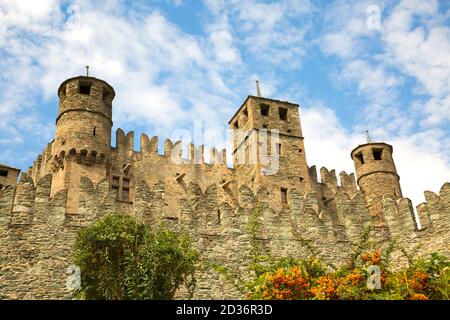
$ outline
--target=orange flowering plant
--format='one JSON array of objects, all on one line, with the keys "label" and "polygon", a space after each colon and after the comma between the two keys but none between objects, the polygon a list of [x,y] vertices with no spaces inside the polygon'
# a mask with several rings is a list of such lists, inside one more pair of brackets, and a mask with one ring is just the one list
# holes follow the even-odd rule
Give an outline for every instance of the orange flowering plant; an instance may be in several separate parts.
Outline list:
[{"label": "orange flowering plant", "polygon": [[[304,260],[292,260],[287,264],[282,263],[271,270],[259,275],[247,284],[246,299],[267,300],[319,299],[324,300],[335,299],[356,300],[379,299],[412,300],[449,299],[450,264],[448,258],[433,253],[428,259],[416,259],[404,270],[391,271],[387,259],[383,259],[380,249],[360,253],[352,263],[338,269],[326,268],[321,260],[315,257]],[[370,276],[368,266],[378,266],[380,289],[368,288],[367,281]]]}]

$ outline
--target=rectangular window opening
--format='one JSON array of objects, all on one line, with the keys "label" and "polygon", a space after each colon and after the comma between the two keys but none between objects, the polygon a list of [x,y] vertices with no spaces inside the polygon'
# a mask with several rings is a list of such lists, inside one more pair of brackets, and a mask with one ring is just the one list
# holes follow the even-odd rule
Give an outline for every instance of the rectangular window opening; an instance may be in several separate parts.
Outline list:
[{"label": "rectangular window opening", "polygon": [[67,88],[68,87],[64,86],[61,91],[61,95],[64,96],[66,96],[66,92]]},{"label": "rectangular window opening", "polygon": [[239,124],[238,121],[235,121],[234,124],[234,128],[237,129],[239,128]]},{"label": "rectangular window opening", "polygon": [[91,86],[93,86],[89,83],[81,83],[80,81],[79,86],[79,94],[90,95],[91,91]]},{"label": "rectangular window opening", "polygon": [[243,111],[244,116],[247,117],[248,117],[248,111],[246,107]]},{"label": "rectangular window opening", "polygon": [[282,149],[281,143],[277,144],[277,150],[276,150],[278,155],[281,155]]},{"label": "rectangular window opening", "polygon": [[287,116],[288,110],[285,108],[281,108],[280,106],[279,111],[279,116],[280,120],[286,121],[287,120]]},{"label": "rectangular window opening", "polygon": [[374,160],[378,160],[376,161],[382,160],[382,153],[383,149],[374,149],[372,150],[373,152],[373,156]]},{"label": "rectangular window opening", "polygon": [[122,200],[125,201],[129,201],[129,189],[125,189],[125,187],[122,191]]},{"label": "rectangular window opening", "polygon": [[362,153],[359,153],[355,155],[356,159],[358,159],[361,164],[364,164],[364,159]]},{"label": "rectangular window opening", "polygon": [[266,104],[260,104],[261,115],[264,116],[268,116],[269,114],[269,110],[270,106]]},{"label": "rectangular window opening", "polygon": [[5,177],[9,176],[8,175],[8,171],[6,170],[0,170],[0,176]]},{"label": "rectangular window opening", "polygon": [[288,190],[289,189],[283,188],[279,189],[281,190],[281,201],[283,205],[287,204],[288,202],[287,194]]},{"label": "rectangular window opening", "polygon": [[120,177],[118,176],[113,176],[112,179],[112,187],[114,188],[118,188],[119,186]]}]

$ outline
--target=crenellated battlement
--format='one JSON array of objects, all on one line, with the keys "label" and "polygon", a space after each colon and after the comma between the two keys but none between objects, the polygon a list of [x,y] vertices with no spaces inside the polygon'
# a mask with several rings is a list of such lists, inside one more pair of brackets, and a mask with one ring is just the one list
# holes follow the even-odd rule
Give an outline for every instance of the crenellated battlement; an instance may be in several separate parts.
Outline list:
[{"label": "crenellated battlement", "polygon": [[[181,193],[174,192],[170,180],[148,184],[143,180],[136,180],[134,201],[130,205],[129,213],[140,221],[152,225],[164,224],[176,230],[182,230],[189,233],[205,255],[203,259],[217,259],[233,265],[249,259],[249,242],[252,237],[250,225],[257,213],[256,237],[267,251],[276,256],[301,255],[307,252],[302,244],[305,240],[316,247],[324,259],[336,264],[345,259],[370,225],[371,220],[362,191],[357,191],[351,196],[340,185],[332,196],[336,211],[321,206],[323,200],[320,194],[313,190],[303,193],[291,189],[288,206],[281,209],[272,206],[267,200],[268,189],[264,187],[254,191],[247,186],[232,182],[231,195],[227,193],[228,187],[213,182],[205,187],[185,178]],[[17,186],[0,188],[0,232],[7,234],[2,239],[2,250],[7,250],[11,246],[18,246],[17,251],[36,237],[49,243],[64,236],[73,240],[76,229],[91,223],[105,215],[119,210],[123,204],[117,199],[107,178],[95,183],[85,176],[80,177],[78,207],[74,213],[67,210],[67,190],[62,190],[51,197],[52,175],[43,176],[36,185],[29,175],[23,173]],[[450,184],[446,183],[441,189],[439,195],[427,193],[427,202],[419,205],[421,214],[432,217],[433,224],[421,230],[417,230],[411,203],[407,198],[395,199],[385,197],[383,204],[388,227],[388,238],[382,239],[382,243],[392,240],[411,250],[419,248],[421,255],[437,250],[448,253]],[[333,172],[322,170],[325,182],[334,184]],[[23,229],[22,242],[18,244],[13,240],[18,229]],[[32,264],[46,259],[45,248],[41,255],[35,257]],[[215,251],[202,245],[213,238]],[[49,278],[41,276],[38,283],[45,286]],[[239,259],[229,258],[226,250],[238,255]],[[203,294],[219,294],[212,284],[211,290]],[[66,248],[67,254],[64,258],[69,265],[70,248]],[[62,284],[60,291],[53,289],[56,296],[65,292]],[[206,281],[211,281],[207,274],[200,276]],[[402,262],[400,253],[393,254]],[[3,289],[2,295],[9,293]],[[175,203],[175,207],[168,204]]]},{"label": "crenellated battlement", "polygon": [[[116,132],[116,146],[113,151],[115,152],[125,159],[131,160],[134,155],[143,158],[162,156],[176,165],[191,164],[227,165],[227,158],[226,149],[219,150],[213,146],[208,150],[206,150],[204,145],[195,146],[193,143],[189,143],[184,147],[181,141],[172,142],[170,139],[165,139],[163,143],[162,153],[159,153],[159,143],[160,139],[158,136],[154,136],[150,139],[148,135],[144,134],[141,134],[140,139],[140,146],[139,151],[134,149],[134,131],[128,132],[125,136],[125,132],[119,128]],[[206,163],[206,152],[208,152],[210,161]],[[183,158],[183,150],[186,150],[187,158]]]}]

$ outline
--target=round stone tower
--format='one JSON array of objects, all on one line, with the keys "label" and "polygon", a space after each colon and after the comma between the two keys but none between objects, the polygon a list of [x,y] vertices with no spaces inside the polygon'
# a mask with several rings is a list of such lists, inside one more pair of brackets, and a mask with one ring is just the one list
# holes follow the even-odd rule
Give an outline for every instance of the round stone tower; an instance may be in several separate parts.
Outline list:
[{"label": "round stone tower", "polygon": [[52,148],[52,152],[54,156],[69,155],[79,155],[102,159],[109,158],[111,150],[112,106],[112,101],[115,95],[114,89],[109,84],[102,80],[91,77],[83,76],[66,79],[60,86],[58,90],[59,104],[59,110],[56,122],[56,133]]},{"label": "round stone tower", "polygon": [[376,225],[385,225],[382,200],[384,195],[388,195],[397,198],[402,197],[401,187],[399,182],[400,178],[397,173],[394,161],[392,156],[393,150],[391,145],[384,143],[369,142],[355,148],[351,153],[351,157],[354,161],[357,177],[357,181],[358,185],[364,194],[367,202],[369,211]]},{"label": "round stone tower", "polygon": [[56,129],[55,138],[51,145],[52,161],[50,161],[52,175],[51,196],[62,190],[67,189],[67,210],[71,213],[77,213],[81,189],[80,185],[83,175],[95,184],[108,177],[108,173],[111,154],[112,103],[115,95],[114,89],[105,81],[87,76],[78,76],[64,81],[58,89],[59,105],[58,115],[56,119]]}]

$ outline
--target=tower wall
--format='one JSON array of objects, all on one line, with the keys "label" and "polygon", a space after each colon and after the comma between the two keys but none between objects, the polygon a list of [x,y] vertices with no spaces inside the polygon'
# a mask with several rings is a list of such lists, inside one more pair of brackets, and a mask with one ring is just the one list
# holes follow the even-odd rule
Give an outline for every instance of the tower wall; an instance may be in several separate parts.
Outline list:
[{"label": "tower wall", "polygon": [[81,176],[86,175],[96,183],[108,176],[109,170],[108,166],[111,156],[112,101],[115,95],[113,88],[107,82],[91,77],[81,77],[71,78],[63,82],[58,89],[59,105],[58,115],[56,119],[56,134],[51,146],[51,156],[45,159],[44,171],[39,175],[52,174],[52,185],[51,196],[63,189],[68,189],[67,208],[69,212],[76,213],[79,199],[79,185]]},{"label": "tower wall", "polygon": [[358,185],[364,193],[370,213],[378,225],[384,225],[386,222],[382,214],[383,202],[383,197],[386,196],[396,199],[401,198],[402,194],[399,180],[401,180],[397,173],[394,161],[392,156],[393,150],[392,146],[385,143],[367,143],[356,148],[350,153],[355,165]]},{"label": "tower wall", "polygon": [[[288,102],[260,97],[249,96],[229,122],[233,140],[233,160],[236,173],[240,180],[256,190],[266,187],[269,200],[279,208],[283,207],[283,198],[289,198],[289,192],[295,189],[304,192],[311,189],[311,181],[305,155],[303,137],[300,123],[299,106]],[[287,193],[285,197],[282,193],[282,189]]]},{"label": "tower wall", "polygon": [[60,99],[58,115],[56,121],[56,133],[52,151],[52,155],[58,155],[62,152],[68,153],[71,149],[93,151],[100,155],[109,156],[111,148],[112,108],[112,100],[114,97],[114,91],[112,87],[104,81],[90,77],[77,77],[66,80],[62,83],[58,90],[58,95]]}]

